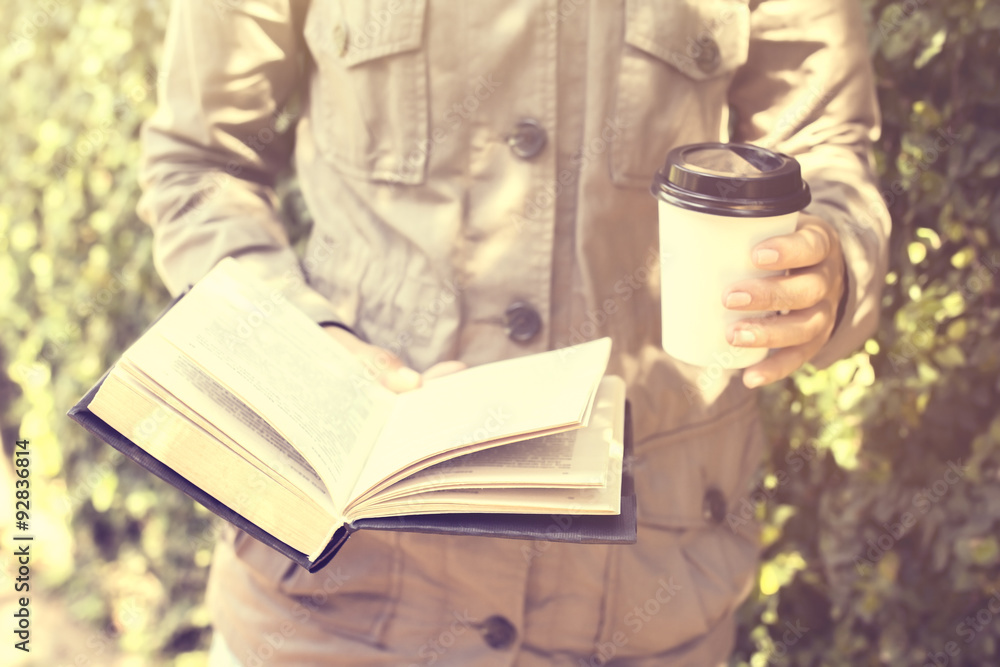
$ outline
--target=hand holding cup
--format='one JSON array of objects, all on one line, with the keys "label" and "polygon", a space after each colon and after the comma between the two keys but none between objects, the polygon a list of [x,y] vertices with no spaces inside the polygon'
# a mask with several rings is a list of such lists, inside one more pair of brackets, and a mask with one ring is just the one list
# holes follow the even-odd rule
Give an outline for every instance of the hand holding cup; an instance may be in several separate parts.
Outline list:
[{"label": "hand holding cup", "polygon": [[744,384],[751,388],[774,382],[788,376],[816,355],[829,338],[833,330],[838,307],[844,290],[845,265],[838,233],[834,227],[816,216],[799,214],[796,230],[792,233],[771,238],[756,245],[750,255],[754,266],[761,269],[782,271],[788,274],[744,280],[731,285],[722,296],[724,307],[736,311],[780,311],[786,314],[750,317],[729,325],[726,332],[727,341],[734,346],[749,348],[779,348],[766,359],[747,368],[743,375]]},{"label": "hand holding cup", "polygon": [[[837,292],[837,284],[819,288],[812,273],[786,276],[788,270],[795,272],[819,264],[826,272],[825,260],[836,236],[820,220],[797,230],[800,213],[811,201],[809,189],[794,158],[749,144],[701,143],[678,147],[669,152],[664,166],[655,174],[651,190],[659,202],[662,340],[663,350],[679,361],[704,368],[718,378],[721,370],[755,368],[746,378],[756,386],[775,379],[814,346],[781,355],[775,363],[764,363],[770,347],[805,344],[807,340],[767,321],[778,309],[798,310],[815,306],[830,292]],[[806,299],[790,294],[804,282],[812,287]],[[819,334],[826,323],[809,320],[810,326]],[[809,318],[810,313],[796,313],[793,319]],[[741,326],[739,321],[749,318],[753,323]]]}]

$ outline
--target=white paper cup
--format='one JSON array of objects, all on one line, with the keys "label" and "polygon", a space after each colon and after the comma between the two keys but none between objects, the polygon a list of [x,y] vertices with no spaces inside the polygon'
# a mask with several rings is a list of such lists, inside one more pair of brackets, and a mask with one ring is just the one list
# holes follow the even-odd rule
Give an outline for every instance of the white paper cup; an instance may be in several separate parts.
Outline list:
[{"label": "white paper cup", "polygon": [[783,273],[753,268],[751,257],[752,248],[763,240],[795,231],[799,211],[810,202],[809,190],[801,178],[800,166],[793,158],[750,145],[713,143],[685,146],[671,151],[663,169],[657,173],[651,190],[659,200],[662,336],[663,349],[674,358],[696,366],[729,369],[745,368],[766,358],[768,349],[730,346],[725,337],[727,327],[737,320],[769,314],[763,311],[736,311],[725,308],[722,296],[727,287],[738,281]]}]

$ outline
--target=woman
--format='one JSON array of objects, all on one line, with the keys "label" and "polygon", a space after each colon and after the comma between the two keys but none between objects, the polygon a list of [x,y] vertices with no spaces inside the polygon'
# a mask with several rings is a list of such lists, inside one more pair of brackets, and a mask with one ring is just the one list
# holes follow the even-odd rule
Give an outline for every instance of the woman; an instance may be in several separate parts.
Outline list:
[{"label": "woman", "polygon": [[[176,0],[166,41],[158,111],[144,129],[142,216],[154,226],[156,266],[172,292],[195,281],[224,256],[233,255],[276,284],[333,336],[381,371],[382,382],[398,392],[416,387],[423,373],[439,373],[608,335],[615,341],[609,371],[625,377],[634,415],[640,541],[633,546],[571,545],[394,533],[356,533],[329,567],[312,576],[243,534],[231,534],[217,548],[209,588],[218,664],[425,665],[704,665],[724,663],[733,647],[733,613],[752,586],[758,549],[751,517],[739,513],[763,447],[753,388],[783,378],[806,362],[822,367],[856,348],[875,327],[889,224],[868,164],[879,121],[858,4],[839,0],[728,0],[522,1],[352,0],[203,2]],[[679,144],[729,140],[760,144],[797,157],[814,196],[795,233],[760,244],[751,259],[790,275],[734,285],[719,297],[732,309],[790,311],[729,330],[731,342],[781,350],[739,375],[675,362],[660,347],[659,291],[684,287],[658,284],[656,204],[648,185],[669,149]],[[294,154],[295,168],[314,226],[302,258],[292,252],[272,186]]]}]

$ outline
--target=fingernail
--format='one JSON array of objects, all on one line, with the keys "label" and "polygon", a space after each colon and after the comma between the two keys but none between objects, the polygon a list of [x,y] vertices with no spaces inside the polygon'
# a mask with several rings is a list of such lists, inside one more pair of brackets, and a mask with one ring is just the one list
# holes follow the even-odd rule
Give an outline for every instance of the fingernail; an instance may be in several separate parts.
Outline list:
[{"label": "fingernail", "polygon": [[412,369],[407,367],[402,367],[396,370],[396,376],[399,381],[406,386],[415,387],[419,385],[421,381],[421,375]]},{"label": "fingernail", "polygon": [[731,292],[726,298],[725,305],[727,308],[731,308],[747,306],[751,303],[751,294],[744,292]]},{"label": "fingernail", "polygon": [[733,345],[751,345],[756,341],[756,337],[752,332],[745,330],[739,330],[734,333],[733,340]]},{"label": "fingernail", "polygon": [[764,376],[755,372],[745,373],[743,379],[744,383],[747,388],[755,388],[764,384]]},{"label": "fingernail", "polygon": [[761,249],[756,251],[755,256],[755,264],[759,266],[774,264],[778,261],[779,257],[778,251],[771,249]]}]

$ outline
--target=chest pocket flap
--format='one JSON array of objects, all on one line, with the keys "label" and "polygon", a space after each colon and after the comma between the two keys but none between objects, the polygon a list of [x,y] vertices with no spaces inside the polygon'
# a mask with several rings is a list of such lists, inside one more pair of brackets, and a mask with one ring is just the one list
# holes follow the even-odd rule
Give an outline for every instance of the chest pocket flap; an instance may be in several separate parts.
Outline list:
[{"label": "chest pocket flap", "polygon": [[744,0],[627,0],[626,13],[626,43],[670,64],[694,80],[704,80],[732,71],[746,61],[749,42],[749,8]]},{"label": "chest pocket flap", "polygon": [[[416,49],[421,46],[426,0],[385,0],[369,2],[359,2],[348,0],[342,4],[343,12],[340,17],[339,30],[344,33],[343,56],[344,64],[349,67],[379,58]],[[333,31],[339,31],[336,22]]]},{"label": "chest pocket flap", "polygon": [[316,142],[325,159],[346,175],[367,180],[411,184],[422,183],[425,171],[428,111],[426,54],[422,47],[427,0],[313,0],[305,25],[305,38],[317,66],[311,81],[312,114]]},{"label": "chest pocket flap", "polygon": [[615,113],[622,131],[613,141],[611,167],[612,182],[624,186],[648,188],[653,175],[670,148],[681,144],[722,140],[721,131],[728,119],[728,88],[736,69],[745,63],[748,55],[750,28],[749,8],[745,0],[626,0],[624,43],[621,57]]}]

